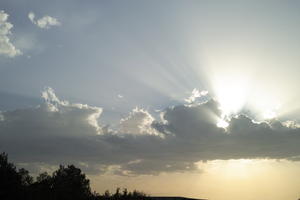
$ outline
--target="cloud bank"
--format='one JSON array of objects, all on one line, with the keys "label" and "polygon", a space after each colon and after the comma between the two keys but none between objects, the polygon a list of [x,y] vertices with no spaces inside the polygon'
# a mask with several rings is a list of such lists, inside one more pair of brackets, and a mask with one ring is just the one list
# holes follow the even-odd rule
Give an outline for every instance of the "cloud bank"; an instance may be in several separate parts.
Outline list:
[{"label": "cloud bank", "polygon": [[21,51],[14,46],[11,42],[10,40],[11,30],[13,27],[13,26],[8,20],[9,15],[2,10],[0,10],[0,55],[4,55],[10,57],[14,57],[21,54]]},{"label": "cloud bank", "polygon": [[37,19],[35,21],[35,14],[32,12],[31,11],[28,15],[28,17],[32,23],[36,25],[40,28],[44,29],[48,29],[52,27],[53,26],[58,26],[62,24],[55,18],[47,15],[42,17],[43,18]]},{"label": "cloud bank", "polygon": [[120,120],[119,128],[111,130],[101,123],[102,108],[60,100],[51,88],[46,88],[42,95],[44,103],[35,108],[19,109],[11,111],[0,112],[0,150],[8,152],[13,159],[20,163],[27,163],[33,167],[49,165],[56,165],[60,163],[73,163],[84,167],[87,173],[104,173],[109,171],[120,175],[147,174],[157,174],[161,172],[166,172],[198,170],[197,162],[202,161],[220,159],[263,158],[299,160],[300,152],[300,129],[294,121],[282,122],[274,119],[268,122],[256,122],[244,115],[235,116],[228,121],[229,125],[226,129],[217,127],[216,123],[222,116],[218,102],[212,99],[202,103],[187,105],[179,105],[165,109],[161,114],[162,119],[155,119],[147,110],[135,108],[127,117]]}]

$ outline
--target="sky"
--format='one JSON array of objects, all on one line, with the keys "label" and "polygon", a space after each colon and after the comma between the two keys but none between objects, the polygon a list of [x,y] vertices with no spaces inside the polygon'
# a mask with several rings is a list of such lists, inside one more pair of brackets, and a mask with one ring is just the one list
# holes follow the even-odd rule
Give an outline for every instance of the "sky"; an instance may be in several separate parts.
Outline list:
[{"label": "sky", "polygon": [[300,55],[300,2],[288,0],[282,1],[257,1],[153,0],[149,1],[129,0],[120,1],[40,0],[1,0],[0,5],[0,150],[8,153],[10,159],[20,167],[25,167],[33,174],[56,169],[59,164],[74,164],[82,169],[90,179],[94,190],[101,192],[107,189],[113,190],[118,187],[141,190],[152,195],[181,196],[219,200],[240,199],[252,200],[257,199],[296,199],[300,197],[300,182],[298,177],[300,170],[300,95],[299,91]]}]

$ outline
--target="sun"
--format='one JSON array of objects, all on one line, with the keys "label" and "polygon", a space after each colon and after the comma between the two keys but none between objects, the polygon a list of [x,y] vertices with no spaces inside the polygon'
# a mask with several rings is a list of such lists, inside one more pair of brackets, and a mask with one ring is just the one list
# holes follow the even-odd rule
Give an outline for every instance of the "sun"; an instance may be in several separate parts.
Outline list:
[{"label": "sun", "polygon": [[214,97],[219,104],[219,109],[221,110],[221,114],[222,115],[217,118],[216,125],[217,127],[226,129],[229,126],[231,117],[236,115],[240,113],[240,112],[244,107],[247,101],[248,91],[249,87],[248,86],[248,82],[246,82],[246,80],[241,78],[241,76],[236,76],[230,75],[232,76],[220,76],[213,80],[213,90]]},{"label": "sun", "polygon": [[220,108],[222,111],[223,115],[229,116],[229,115],[238,113],[243,107],[245,105],[247,98],[248,87],[245,83],[244,80],[237,79],[237,78],[233,79],[232,77],[224,77],[221,79],[217,80],[215,87],[216,98],[220,104]]}]

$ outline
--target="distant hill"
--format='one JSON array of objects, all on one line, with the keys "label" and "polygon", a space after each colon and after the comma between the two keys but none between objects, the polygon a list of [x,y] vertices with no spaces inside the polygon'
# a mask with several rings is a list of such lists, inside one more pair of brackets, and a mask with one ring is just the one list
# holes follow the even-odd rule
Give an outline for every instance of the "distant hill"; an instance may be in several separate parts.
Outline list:
[{"label": "distant hill", "polygon": [[198,199],[192,198],[178,197],[168,197],[162,196],[164,197],[148,197],[152,200],[206,200],[204,199]]}]

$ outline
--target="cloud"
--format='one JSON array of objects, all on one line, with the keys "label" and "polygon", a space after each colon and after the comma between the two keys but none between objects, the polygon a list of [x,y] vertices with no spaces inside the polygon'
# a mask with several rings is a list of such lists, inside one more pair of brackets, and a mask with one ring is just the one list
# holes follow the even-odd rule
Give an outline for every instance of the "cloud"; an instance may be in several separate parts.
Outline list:
[{"label": "cloud", "polygon": [[192,92],[191,96],[185,99],[184,99],[187,103],[191,103],[190,104],[195,102],[196,100],[197,99],[203,96],[206,96],[208,93],[209,92],[205,90],[201,91],[197,90],[199,89],[194,88],[192,91]]},{"label": "cloud", "polygon": [[4,121],[4,115],[3,117],[1,110],[0,112],[0,121]]},{"label": "cloud", "polygon": [[26,164],[34,169],[61,164],[73,163],[84,167],[87,173],[105,173],[110,172],[121,175],[152,174],[157,174],[161,172],[181,172],[199,169],[196,162],[201,161],[221,159],[264,158],[298,160],[300,156],[300,132],[299,125],[293,121],[283,122],[276,120],[258,123],[249,117],[241,114],[230,119],[226,129],[215,126],[222,115],[217,101],[211,99],[203,103],[188,105],[179,105],[165,109],[161,114],[162,120],[156,119],[145,109],[136,108],[120,121],[119,127],[112,131],[100,123],[102,108],[79,103],[72,103],[59,99],[52,88],[46,88],[42,93],[43,103],[35,108],[19,109],[11,111],[0,112],[0,151],[6,151],[16,162]]},{"label": "cloud", "polygon": [[10,31],[13,27],[13,25],[11,23],[7,21],[9,16],[5,11],[1,10],[0,13],[0,55],[4,55],[10,57],[14,57],[21,54],[21,51],[14,46],[11,42],[9,36],[11,35],[11,31]]},{"label": "cloud", "polygon": [[135,108],[130,113],[126,118],[122,118],[120,121],[120,127],[119,132],[121,133],[134,134],[150,134],[159,135],[159,131],[158,133],[152,126],[153,121],[154,123],[154,119],[149,112],[143,109]]},{"label": "cloud", "polygon": [[48,29],[52,27],[50,26],[59,26],[62,24],[55,18],[47,15],[42,17],[42,18],[35,20],[35,14],[32,12],[31,11],[28,15],[28,17],[32,23],[43,29]]},{"label": "cloud", "polygon": [[[67,101],[62,101],[57,97],[52,88],[44,88],[46,89],[42,92],[42,96],[45,101],[46,109],[47,109],[52,112],[62,113],[65,114],[69,112],[74,112],[76,113],[74,113],[76,117],[80,117],[80,115],[78,114],[83,114],[84,119],[83,122],[87,122],[90,125],[95,128],[95,130],[98,134],[101,133],[101,128],[98,123],[98,119],[102,112],[102,108],[97,107],[93,107],[86,104],[82,104],[78,103],[76,104],[72,104]],[[79,113],[78,113],[76,112],[80,111]]]}]

